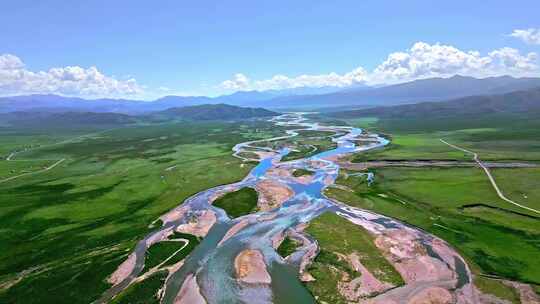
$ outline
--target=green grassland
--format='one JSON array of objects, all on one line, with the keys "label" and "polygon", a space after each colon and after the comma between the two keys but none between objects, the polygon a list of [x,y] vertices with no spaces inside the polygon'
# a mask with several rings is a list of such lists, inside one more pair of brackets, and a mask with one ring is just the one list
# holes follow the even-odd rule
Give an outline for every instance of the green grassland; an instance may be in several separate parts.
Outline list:
[{"label": "green grassland", "polygon": [[[369,188],[363,178],[339,176],[338,183],[350,187],[352,192],[332,188],[327,191],[328,195],[347,203],[393,217],[420,227],[450,242],[469,262],[475,273],[492,275],[535,284],[540,284],[540,264],[535,257],[540,255],[540,219],[537,214],[514,206],[499,199],[484,173],[479,168],[456,168],[448,169],[426,168],[388,168],[375,170],[376,182]],[[456,150],[440,142],[439,138],[478,153],[482,160],[501,161],[519,161],[540,162],[540,138],[538,134],[540,122],[536,117],[525,115],[491,114],[474,117],[467,116],[430,119],[379,119],[375,117],[362,117],[346,120],[349,124],[366,128],[371,131],[386,134],[391,140],[391,144],[384,148],[355,155],[351,158],[353,162],[386,159],[427,159],[470,160],[472,156]],[[534,208],[539,208],[540,193],[538,189],[539,169],[491,169],[499,186],[508,197],[524,205]],[[500,282],[476,275],[475,283],[483,290],[509,300],[514,303],[518,303],[515,291]]]},{"label": "green grassland", "polygon": [[34,149],[38,147],[51,145],[57,143],[75,139],[86,134],[91,134],[102,131],[101,128],[97,128],[60,130],[56,132],[47,132],[47,126],[44,126],[43,129],[20,129],[12,127],[0,127],[0,158],[4,159],[12,152],[23,151],[29,149]]},{"label": "green grassland", "polygon": [[163,241],[153,245],[147,250],[145,258],[145,266],[143,270],[143,273],[167,260],[170,257],[177,251],[184,247],[187,243],[184,241]]},{"label": "green grassland", "polygon": [[248,214],[252,212],[256,209],[257,205],[258,197],[258,193],[252,188],[247,187],[236,191],[228,193],[214,201],[213,205],[226,211],[227,214],[232,218],[239,217]]},{"label": "green grassland", "polygon": [[23,174],[35,172],[42,170],[48,166],[52,165],[56,160],[14,160],[12,161],[0,160],[0,181],[5,179],[11,177]]},{"label": "green grassland", "polygon": [[481,290],[486,293],[491,294],[501,299],[507,300],[515,304],[521,304],[520,297],[517,291],[513,288],[504,284],[500,281],[482,277],[480,276],[475,276],[474,281],[475,286]]},{"label": "green grassland", "polygon": [[[267,121],[245,122],[249,129],[233,123],[217,122],[186,122],[118,128],[102,132],[97,136],[86,137],[57,144],[44,145],[17,155],[17,159],[67,159],[52,170],[22,177],[0,184],[0,241],[2,248],[0,255],[0,303],[15,303],[24,298],[26,303],[89,303],[110,286],[105,280],[127,256],[135,244],[150,231],[149,224],[162,214],[181,203],[184,199],[207,188],[240,180],[253,168],[230,155],[233,144],[260,136],[267,137],[276,132]],[[74,134],[67,131],[57,137],[72,138]]]},{"label": "green grassland", "polygon": [[347,121],[343,119],[331,117],[327,115],[329,113],[320,112],[322,113],[315,113],[305,114],[304,118],[308,118],[310,122],[317,122],[323,125],[341,126],[345,126],[347,125]]},{"label": "green grassland", "polygon": [[[373,122],[373,118],[360,118],[347,121],[352,125],[366,127],[371,131],[386,134],[391,138],[391,144],[384,148],[357,155],[353,161],[362,161],[376,159],[470,159],[471,156],[456,150],[439,141],[440,138],[478,153],[482,160],[513,160],[540,161],[540,138],[537,133],[540,128],[540,122],[537,118],[489,115],[481,117],[469,118],[460,117],[416,120],[412,119],[380,119]],[[372,122],[367,125],[362,121],[367,119]]]},{"label": "green grassland", "polygon": [[368,129],[374,127],[379,120],[377,117],[359,117],[361,118],[348,119],[344,120],[348,123],[347,124],[355,126],[361,128]]},{"label": "green grassland", "polygon": [[130,286],[111,301],[111,304],[158,304],[159,302],[157,295],[158,290],[162,287],[167,276],[167,271],[160,271],[153,274],[147,278]]},{"label": "green grassland", "polygon": [[[13,127],[0,127],[0,181],[6,178],[26,173],[37,172],[54,163],[59,158],[44,159],[46,158],[38,159],[36,158],[28,159],[20,156],[29,151],[74,142],[81,141],[87,138],[96,137],[106,130],[99,126],[90,126],[86,128],[69,128],[65,130],[56,130],[54,131],[48,130],[46,125],[42,129],[22,128],[18,129]],[[13,152],[14,154],[10,161],[6,160]]]},{"label": "green grassland", "polygon": [[335,132],[322,131],[305,130],[301,131],[298,131],[298,136],[282,140],[255,143],[254,146],[263,147],[267,147],[278,150],[285,147],[293,148],[293,150],[281,160],[285,161],[294,160],[312,156],[312,155],[335,148],[337,144],[332,141],[331,135],[332,137]]},{"label": "green grassland", "polygon": [[[482,171],[476,168],[429,169],[425,168],[389,168],[375,170],[375,183],[368,187],[363,177],[348,176],[343,172],[336,183],[349,187],[352,191],[330,188],[325,192],[329,196],[354,206],[370,210],[393,217],[422,228],[438,236],[452,244],[469,262],[476,274],[487,274],[535,284],[540,284],[540,261],[534,257],[540,256],[540,219],[534,214],[500,200],[496,195]],[[499,290],[502,294],[506,288],[502,285]],[[485,282],[484,286],[497,284]]]},{"label": "green grassland", "polygon": [[278,254],[284,258],[285,258],[295,252],[299,246],[299,243],[293,239],[289,237],[285,237],[277,249]]},{"label": "green grassland", "polygon": [[313,173],[314,172],[304,169],[295,169],[292,174],[295,177],[299,177],[308,175],[312,175]]},{"label": "green grassland", "polygon": [[512,169],[499,168],[495,169],[491,169],[492,173],[500,188],[504,190],[505,195],[511,199],[524,205],[540,210],[540,168],[526,168]]},{"label": "green grassland", "polygon": [[299,137],[294,137],[294,140],[290,140],[290,144],[293,146],[296,151],[292,151],[283,158],[283,161],[295,160],[309,157],[322,152],[336,148],[337,144],[333,142],[330,136],[320,137],[321,136],[309,137],[303,137],[303,135],[299,135]]},{"label": "green grassland", "polygon": [[373,237],[361,227],[352,223],[345,219],[331,212],[328,212],[311,221],[308,227],[305,231],[319,241],[320,252],[308,270],[314,276],[315,281],[306,283],[306,285],[313,295],[317,297],[320,302],[335,303],[347,303],[346,299],[341,296],[337,290],[337,284],[342,278],[341,272],[348,274],[350,279],[361,275],[355,271],[348,262],[341,258],[340,255],[348,255],[354,252],[357,253],[363,265],[379,279],[399,286],[403,284],[402,278],[393,267],[382,255],[375,245]]},{"label": "green grassland", "polygon": [[468,154],[450,147],[439,140],[439,138],[448,138],[441,134],[394,134],[390,136],[391,143],[386,147],[355,155],[352,162],[358,162],[370,160],[387,160],[428,159],[450,160],[448,159],[465,160],[470,160],[472,156]]},{"label": "green grassland", "polygon": [[164,264],[160,268],[174,264],[180,261],[188,255],[200,242],[200,238],[193,235],[175,232],[174,235],[171,235],[168,240],[157,243],[148,248],[145,258],[144,268],[142,272],[143,273],[152,268],[162,263]]}]

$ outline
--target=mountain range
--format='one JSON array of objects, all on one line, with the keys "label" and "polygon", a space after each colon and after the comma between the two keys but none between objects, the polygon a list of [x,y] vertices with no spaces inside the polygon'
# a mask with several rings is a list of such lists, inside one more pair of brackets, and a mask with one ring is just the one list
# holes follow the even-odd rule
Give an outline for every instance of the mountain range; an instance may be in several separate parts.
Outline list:
[{"label": "mountain range", "polygon": [[328,94],[305,96],[291,96],[278,98],[268,101],[268,108],[282,104],[317,107],[327,106],[339,107],[350,105],[368,107],[414,103],[426,101],[439,101],[468,96],[498,94],[533,88],[540,87],[540,78],[514,78],[509,76],[493,77],[480,79],[471,77],[456,76],[449,78],[434,78],[418,80],[399,84],[375,88],[346,90]]},{"label": "mountain range", "polygon": [[438,101],[469,96],[501,94],[519,90],[526,90],[540,86],[540,78],[515,78],[507,76],[485,78],[481,79],[461,76],[456,76],[448,78],[433,78],[380,87],[368,87],[364,86],[344,88],[336,92],[337,88],[301,88],[282,90],[258,91],[242,91],[232,94],[215,97],[195,96],[166,96],[153,101],[145,101],[121,99],[100,99],[90,100],[74,97],[68,97],[53,95],[36,95],[5,97],[0,98],[0,113],[19,111],[62,112],[71,111],[98,112],[111,112],[129,114],[139,114],[165,110],[171,108],[207,104],[218,104],[225,103],[239,106],[262,107],[272,109],[277,109],[345,107],[370,107],[395,105],[428,101]]},{"label": "mountain range", "polygon": [[152,113],[150,116],[155,119],[177,119],[200,120],[235,120],[275,116],[279,113],[262,108],[239,107],[225,104],[211,104],[207,105],[202,105],[182,107],[170,108],[166,110]]},{"label": "mountain range", "polygon": [[94,126],[98,125],[104,127],[127,125],[139,122],[159,122],[177,120],[239,120],[275,116],[279,113],[260,108],[241,107],[223,104],[211,104],[209,105],[200,105],[175,108],[135,116],[126,114],[107,112],[76,112],[70,111],[62,112],[30,111],[20,111],[5,113],[0,113],[0,126],[13,126],[31,128],[39,128],[43,126],[66,127],[75,127]]},{"label": "mountain range", "polygon": [[473,117],[480,115],[499,114],[521,114],[536,115],[540,114],[540,87],[532,89],[524,90],[501,94],[463,97],[439,102],[424,102],[413,104],[380,107],[358,110],[331,113],[330,116],[341,118],[368,117],[411,119],[427,118],[464,117],[466,116]]}]

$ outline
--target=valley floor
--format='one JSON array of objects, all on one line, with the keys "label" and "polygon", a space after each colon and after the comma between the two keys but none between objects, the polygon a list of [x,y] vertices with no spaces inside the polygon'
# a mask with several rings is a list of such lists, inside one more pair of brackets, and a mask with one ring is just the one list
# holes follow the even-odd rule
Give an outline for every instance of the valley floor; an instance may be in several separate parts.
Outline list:
[{"label": "valley floor", "polygon": [[[0,303],[89,303],[93,301],[117,303],[213,303],[256,300],[261,303],[397,303],[405,300],[410,303],[517,303],[530,299],[537,301],[540,290],[540,217],[534,210],[540,210],[540,150],[533,135],[521,130],[522,138],[511,140],[512,135],[493,128],[409,131],[375,119],[349,121],[372,130],[381,129],[391,141],[388,146],[384,138],[345,126],[315,127],[297,113],[266,121],[190,123],[186,122],[136,126],[74,134],[57,134],[54,140],[37,131],[3,130],[19,143],[1,151],[6,156],[0,165],[9,169],[0,185],[0,243],[8,245],[0,253]],[[485,172],[468,151],[476,151],[505,198],[497,193]],[[494,131],[507,140],[496,141]],[[513,154],[515,147],[527,147]]]}]

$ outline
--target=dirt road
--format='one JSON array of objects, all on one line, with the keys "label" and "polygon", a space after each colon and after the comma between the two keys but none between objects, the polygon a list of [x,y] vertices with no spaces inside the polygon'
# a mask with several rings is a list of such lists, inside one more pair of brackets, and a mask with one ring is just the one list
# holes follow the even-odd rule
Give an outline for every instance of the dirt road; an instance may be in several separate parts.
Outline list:
[{"label": "dirt road", "polygon": [[440,138],[440,141],[453,148],[464,152],[473,155],[473,160],[483,169],[491,183],[497,194],[501,199],[509,203],[526,210],[540,214],[540,211],[520,204],[513,201],[506,197],[503,193],[498,186],[487,165],[482,162],[479,158],[478,154],[458,146],[451,144]]}]

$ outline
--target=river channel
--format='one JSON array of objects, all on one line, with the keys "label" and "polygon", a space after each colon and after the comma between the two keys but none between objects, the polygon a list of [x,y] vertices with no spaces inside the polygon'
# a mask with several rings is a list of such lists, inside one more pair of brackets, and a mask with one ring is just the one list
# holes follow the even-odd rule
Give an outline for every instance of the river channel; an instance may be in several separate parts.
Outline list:
[{"label": "river channel", "polygon": [[[205,190],[191,197],[162,217],[162,226],[139,242],[131,255],[131,265],[122,265],[128,268],[128,273],[102,296],[99,302],[107,302],[131,284],[140,274],[144,266],[145,254],[148,248],[185,224],[190,218],[211,212],[215,217],[215,221],[201,242],[184,261],[180,267],[170,274],[162,289],[162,303],[183,303],[178,296],[187,279],[195,278],[199,293],[207,303],[314,303],[315,299],[299,280],[299,267],[303,257],[313,247],[303,246],[286,261],[276,253],[272,240],[290,230],[307,223],[325,211],[334,212],[376,235],[382,235],[391,230],[412,236],[417,242],[428,249],[431,258],[446,266],[451,274],[446,278],[434,277],[431,281],[413,284],[413,288],[407,285],[393,290],[388,296],[387,301],[393,297],[410,297],[423,288],[439,286],[453,290],[453,296],[461,303],[475,303],[474,288],[471,283],[471,274],[463,259],[443,241],[420,230],[390,218],[361,209],[353,208],[325,197],[323,193],[325,188],[333,184],[338,176],[339,168],[336,159],[345,155],[382,147],[388,144],[388,140],[376,134],[366,134],[362,129],[340,126],[328,126],[307,122],[304,113],[288,113],[271,119],[277,125],[287,127],[286,135],[270,139],[241,143],[235,146],[233,150],[235,156],[243,159],[242,152],[259,152],[266,157],[260,161],[242,181]],[[281,183],[293,190],[294,194],[277,208],[230,219],[224,211],[210,204],[216,197],[246,187],[254,188],[260,181],[269,179]],[[334,132],[332,139],[336,144],[336,148],[302,159],[282,162],[282,158],[290,152],[289,148],[274,150],[259,143],[282,140],[297,136],[301,130]],[[271,283],[246,285],[235,279],[235,257],[245,249],[257,250],[262,254],[267,270],[271,277]],[[307,182],[301,182],[289,176],[270,175],[268,170],[277,169],[303,169],[313,172],[312,178]],[[229,230],[242,221],[242,228],[232,235],[226,235]],[[439,245],[433,246],[434,240]]]}]

